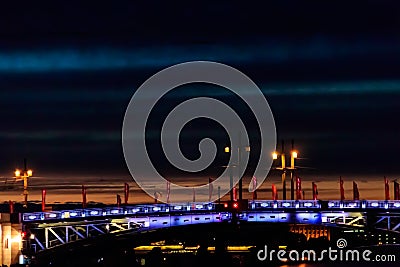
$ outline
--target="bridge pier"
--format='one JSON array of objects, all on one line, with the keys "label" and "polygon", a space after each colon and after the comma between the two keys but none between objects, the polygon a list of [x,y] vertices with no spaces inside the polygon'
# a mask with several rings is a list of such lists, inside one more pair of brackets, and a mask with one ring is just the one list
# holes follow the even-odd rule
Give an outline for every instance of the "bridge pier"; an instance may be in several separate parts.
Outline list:
[{"label": "bridge pier", "polygon": [[18,219],[14,223],[14,215],[16,216],[20,215],[18,214],[0,213],[0,244],[1,248],[0,259],[0,264],[10,266],[11,264],[15,264],[19,262],[19,256],[21,255],[22,243],[22,225]]}]

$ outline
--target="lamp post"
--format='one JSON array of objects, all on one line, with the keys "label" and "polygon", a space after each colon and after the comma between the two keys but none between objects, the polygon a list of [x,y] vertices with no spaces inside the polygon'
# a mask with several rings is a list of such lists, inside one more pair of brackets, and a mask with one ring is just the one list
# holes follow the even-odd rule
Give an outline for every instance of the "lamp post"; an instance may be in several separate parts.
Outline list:
[{"label": "lamp post", "polygon": [[294,165],[295,160],[297,157],[297,153],[296,151],[292,151],[291,154],[291,165],[288,169],[292,170],[290,171],[291,185],[291,200],[294,200],[294,177],[295,163]]},{"label": "lamp post", "polygon": [[[275,168],[278,170],[282,170],[281,183],[282,181],[282,191],[283,189],[282,195],[282,199],[285,200],[286,200],[286,166],[284,150],[284,142],[282,139],[282,151],[280,155],[281,159],[281,167],[280,167]],[[273,152],[272,156],[274,160],[277,160],[279,155],[277,151]]]},{"label": "lamp post", "polygon": [[282,191],[283,189],[282,195],[282,199],[286,201],[286,171],[290,169],[291,187],[291,199],[294,200],[294,170],[296,169],[295,164],[295,160],[298,156],[298,152],[294,149],[294,143],[292,139],[292,150],[290,155],[291,155],[290,167],[286,167],[286,159],[284,151],[284,142],[282,139],[282,150],[280,154],[276,151],[272,153],[272,156],[273,160],[277,160],[280,155],[281,161],[281,166],[276,168],[277,170],[281,170],[282,172]]},{"label": "lamp post", "polygon": [[[230,184],[230,199],[232,202],[234,197],[233,194],[233,169],[231,169],[235,166],[233,165],[228,165],[225,167],[229,168]],[[224,152],[226,153],[230,153],[230,146],[229,148],[228,146],[224,148]]]},{"label": "lamp post", "polygon": [[24,169],[22,172],[18,169],[16,169],[14,173],[16,178],[20,178],[23,179],[23,189],[24,201],[24,205],[23,205],[26,209],[28,202],[28,178],[32,176],[33,175],[33,171],[29,169],[28,171],[27,167],[27,163],[25,158],[24,160]]},{"label": "lamp post", "polygon": [[296,168],[295,165],[295,158],[296,160],[298,156],[298,152],[294,149],[294,142],[292,139],[291,161],[291,165],[287,168],[290,170],[291,186],[291,200],[294,200],[294,172]]},{"label": "lamp post", "polygon": [[[246,152],[250,152],[250,148],[249,146],[245,146],[245,147],[240,146],[236,149],[238,150],[238,158],[237,163],[238,169],[239,183],[238,181],[239,187],[239,200],[242,200],[242,193],[243,183],[241,173],[241,168],[242,150],[243,150]],[[233,172],[232,167],[236,166],[234,165],[232,166],[228,166],[226,167],[230,167],[230,186],[231,190],[230,191],[231,201],[233,201],[233,189],[232,191],[233,185]],[[231,148],[227,146],[224,150],[226,154],[227,153],[230,153],[231,149]]]}]

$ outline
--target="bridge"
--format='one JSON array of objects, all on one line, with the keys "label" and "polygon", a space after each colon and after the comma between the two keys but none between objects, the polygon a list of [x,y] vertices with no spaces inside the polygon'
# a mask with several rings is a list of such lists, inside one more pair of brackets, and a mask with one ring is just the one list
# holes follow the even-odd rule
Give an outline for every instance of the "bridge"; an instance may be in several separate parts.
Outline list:
[{"label": "bridge", "polygon": [[[9,261],[15,261],[24,262],[24,254],[33,254],[76,241],[100,236],[106,234],[115,234],[129,232],[136,232],[189,225],[212,223],[236,223],[247,222],[319,225],[319,226],[338,227],[371,228],[400,233],[400,201],[339,201],[283,200],[277,201],[267,200],[255,200],[251,201],[241,201],[210,203],[183,203],[161,204],[148,204],[114,207],[78,209],[42,212],[19,213],[19,223],[13,225],[11,243],[13,243],[14,258],[11,254]],[[4,241],[8,233],[4,233],[7,225],[2,223],[3,233],[3,244],[10,241]]]}]

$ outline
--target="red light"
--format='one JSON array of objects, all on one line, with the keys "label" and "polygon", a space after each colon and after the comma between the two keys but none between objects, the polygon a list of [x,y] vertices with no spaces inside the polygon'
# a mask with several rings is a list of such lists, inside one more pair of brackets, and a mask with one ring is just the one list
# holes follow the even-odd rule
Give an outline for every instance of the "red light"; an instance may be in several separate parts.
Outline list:
[{"label": "red light", "polygon": [[23,240],[26,236],[26,232],[21,232],[21,237]]},{"label": "red light", "polygon": [[224,208],[227,208],[228,206],[228,204],[226,202],[224,205]]},{"label": "red light", "polygon": [[237,209],[239,206],[237,202],[233,203],[233,208]]}]

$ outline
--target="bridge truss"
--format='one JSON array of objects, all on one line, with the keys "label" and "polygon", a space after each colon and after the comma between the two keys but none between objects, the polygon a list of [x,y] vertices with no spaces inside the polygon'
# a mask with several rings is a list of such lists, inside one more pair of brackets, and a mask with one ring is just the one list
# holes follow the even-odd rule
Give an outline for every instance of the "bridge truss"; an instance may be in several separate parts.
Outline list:
[{"label": "bridge truss", "polygon": [[102,209],[86,209],[63,211],[26,213],[22,215],[24,227],[27,233],[27,249],[36,252],[77,241],[102,235],[120,233],[128,231],[139,231],[205,223],[240,222],[251,222],[301,224],[319,225],[331,227],[366,227],[400,232],[400,202],[390,201],[377,201],[373,202],[359,201],[330,201],[326,203],[318,201],[254,201],[250,202],[248,208],[244,210],[220,210],[216,203],[163,204],[128,206],[120,208],[110,207]]}]

